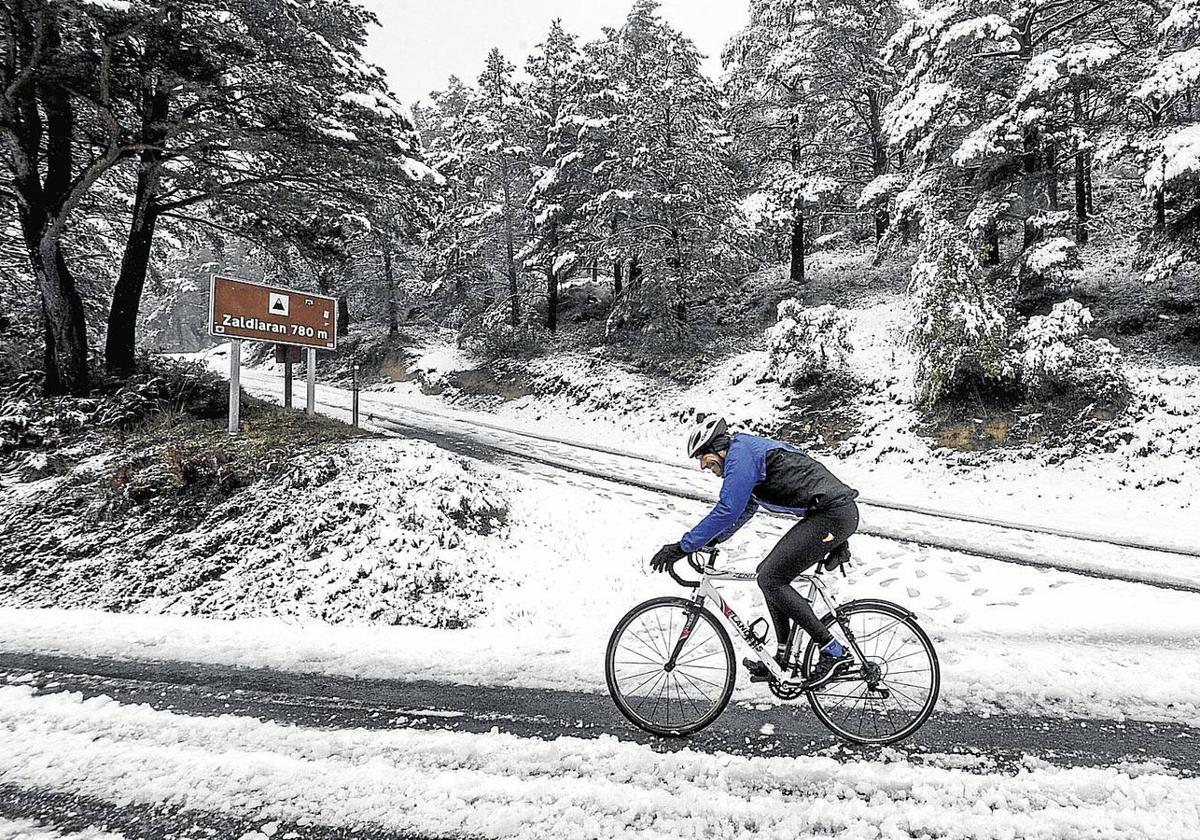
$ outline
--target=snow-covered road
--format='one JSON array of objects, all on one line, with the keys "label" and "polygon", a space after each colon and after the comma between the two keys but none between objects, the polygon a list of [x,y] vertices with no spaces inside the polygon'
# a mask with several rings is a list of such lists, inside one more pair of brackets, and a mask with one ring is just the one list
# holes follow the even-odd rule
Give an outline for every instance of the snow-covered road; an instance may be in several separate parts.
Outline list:
[{"label": "snow-covered road", "polygon": [[[527,470],[532,463],[580,472],[688,499],[714,501],[716,492],[710,477],[686,466],[637,455],[637,441],[631,441],[632,454],[624,454],[603,446],[586,446],[502,427],[467,412],[405,405],[396,395],[361,392],[360,413],[364,426],[425,440],[472,457],[501,462],[510,467]],[[1177,552],[1142,549],[1057,534],[958,519],[863,503],[861,533],[929,545],[1015,563],[1065,570],[1082,574],[1200,592],[1200,565],[1191,546]],[[281,401],[282,376],[265,368],[245,368],[242,373],[242,386],[257,396],[276,402]],[[352,395],[345,389],[322,385],[317,388],[317,407],[320,412],[348,421]]]},{"label": "snow-covered road", "polygon": [[1190,838],[1200,816],[1200,781],[1168,772],[1160,764],[1133,762],[1113,767],[1063,767],[1032,755],[1018,769],[997,772],[990,757],[926,753],[917,762],[894,750],[858,757],[819,755],[788,757],[710,754],[689,748],[666,752],[612,737],[526,738],[496,730],[482,733],[400,727],[379,729],[283,724],[239,714],[200,716],[72,693],[36,694],[32,686],[0,686],[0,782],[27,790],[61,790],[116,806],[166,803],[180,811],[236,817],[248,825],[309,824],[374,832],[468,837],[677,837],[681,836],[792,837],[814,834],[833,837],[1062,838]]}]

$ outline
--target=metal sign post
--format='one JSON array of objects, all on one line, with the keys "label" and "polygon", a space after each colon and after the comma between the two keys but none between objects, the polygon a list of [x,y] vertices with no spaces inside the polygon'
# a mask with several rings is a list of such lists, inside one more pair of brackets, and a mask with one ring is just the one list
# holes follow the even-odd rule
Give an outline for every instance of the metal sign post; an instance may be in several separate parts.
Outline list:
[{"label": "metal sign post", "polygon": [[230,341],[230,368],[229,407],[228,430],[229,434],[238,434],[240,427],[240,352],[241,342],[238,338]]},{"label": "metal sign post", "polygon": [[230,340],[230,384],[229,429],[231,435],[239,430],[240,346],[242,339],[277,343],[277,360],[284,363],[284,406],[292,405],[292,365],[301,361],[300,348],[306,348],[307,398],[306,412],[315,415],[315,387],[316,349],[337,349],[337,299],[309,292],[254,283],[235,278],[212,275],[210,282],[209,307],[209,335]]},{"label": "metal sign post", "polygon": [[283,395],[285,408],[292,408],[292,400],[293,365],[302,361],[302,352],[300,347],[293,345],[279,343],[275,344],[275,362],[283,364],[284,372],[284,384]]},{"label": "metal sign post", "polygon": [[316,349],[311,347],[306,349],[306,377],[307,381],[306,396],[306,413],[309,415],[315,415],[315,385],[316,363]]}]

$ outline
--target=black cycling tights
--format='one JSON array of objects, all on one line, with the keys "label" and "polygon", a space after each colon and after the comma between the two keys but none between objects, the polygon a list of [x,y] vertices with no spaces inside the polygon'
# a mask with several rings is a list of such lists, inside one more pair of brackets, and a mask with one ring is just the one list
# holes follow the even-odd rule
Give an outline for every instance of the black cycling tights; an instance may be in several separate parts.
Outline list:
[{"label": "black cycling tights", "polygon": [[808,601],[791,586],[792,580],[847,540],[860,523],[857,505],[851,501],[828,510],[812,512],[787,532],[757,568],[757,581],[763,592],[779,645],[786,643],[790,627],[790,620],[795,620],[822,647],[832,639],[831,633],[819,620]]}]

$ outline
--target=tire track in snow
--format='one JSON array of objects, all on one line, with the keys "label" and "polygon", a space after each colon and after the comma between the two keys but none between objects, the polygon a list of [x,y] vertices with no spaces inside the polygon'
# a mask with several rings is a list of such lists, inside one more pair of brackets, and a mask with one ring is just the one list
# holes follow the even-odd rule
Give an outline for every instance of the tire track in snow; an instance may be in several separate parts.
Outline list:
[{"label": "tire track in snow", "polygon": [[[368,679],[172,662],[155,663],[4,653],[0,655],[0,675],[7,669],[9,679],[23,675],[39,693],[80,692],[85,698],[107,696],[119,702],[202,716],[232,714],[303,726],[376,729],[413,728],[479,733],[498,731],[525,738],[552,739],[565,736],[589,739],[610,735],[666,751],[691,750],[747,756],[810,756],[818,753],[850,761],[881,754],[881,749],[843,746],[818,723],[805,702],[757,708],[734,703],[711,727],[686,739],[660,739],[637,730],[622,718],[606,694]],[[909,742],[890,748],[919,763],[932,753],[987,759],[983,769],[1020,769],[1027,755],[1036,755],[1058,766],[1104,766],[1153,760],[1186,772],[1200,772],[1200,733],[1186,725],[1136,721],[1083,720],[1011,715],[978,716],[937,712]]]}]

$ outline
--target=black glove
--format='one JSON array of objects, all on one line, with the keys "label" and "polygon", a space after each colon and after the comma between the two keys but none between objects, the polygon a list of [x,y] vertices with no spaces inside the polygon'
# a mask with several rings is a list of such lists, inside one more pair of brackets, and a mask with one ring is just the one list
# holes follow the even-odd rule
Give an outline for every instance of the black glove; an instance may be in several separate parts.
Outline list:
[{"label": "black glove", "polygon": [[664,572],[676,562],[687,554],[678,543],[672,543],[663,546],[653,557],[650,564],[653,571],[658,572]]}]

